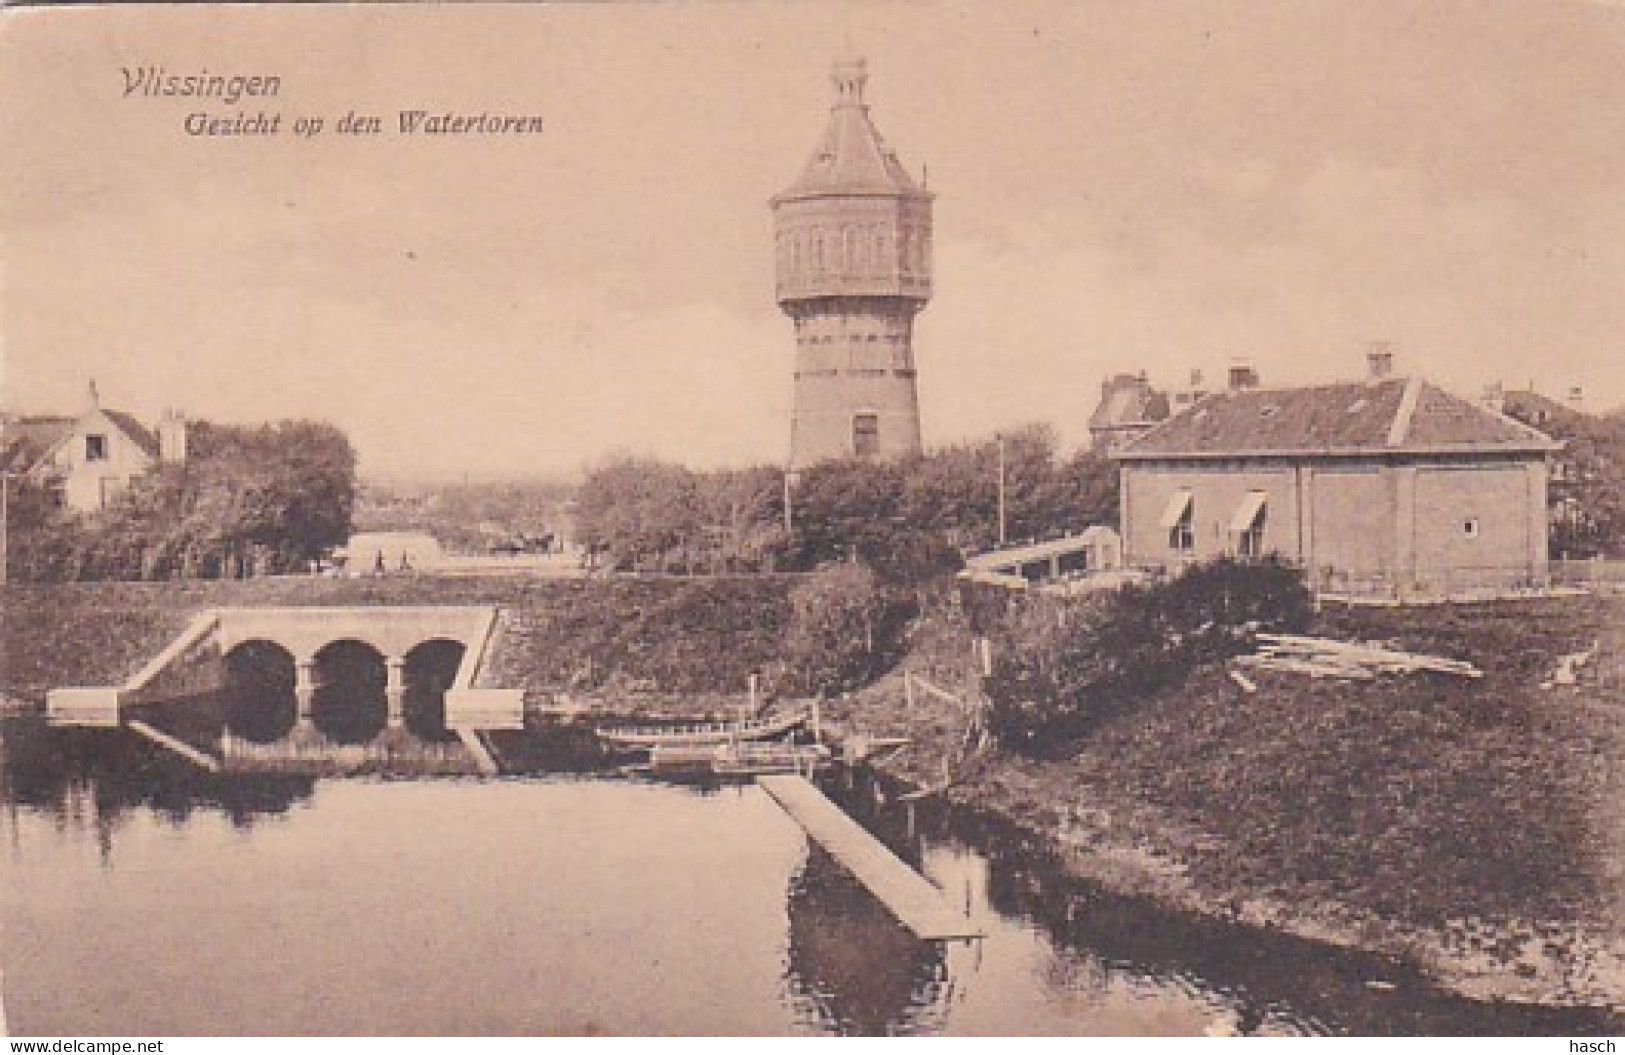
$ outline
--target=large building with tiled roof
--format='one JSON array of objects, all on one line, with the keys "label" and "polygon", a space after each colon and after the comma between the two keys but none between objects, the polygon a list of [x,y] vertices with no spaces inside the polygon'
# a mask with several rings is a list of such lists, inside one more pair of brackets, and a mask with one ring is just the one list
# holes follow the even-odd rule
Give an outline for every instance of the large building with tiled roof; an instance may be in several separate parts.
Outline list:
[{"label": "large building with tiled roof", "polygon": [[124,411],[101,407],[94,382],[90,383],[86,407],[78,415],[38,416],[0,419],[0,470],[11,476],[34,479],[56,491],[66,507],[85,514],[102,510],[135,479],[165,461],[184,461],[186,454],[186,422],[178,412],[166,411],[155,431]]},{"label": "large building with tiled roof", "polygon": [[776,243],[777,301],[794,325],[796,346],[789,465],[798,469],[823,460],[853,457],[889,457],[919,453],[922,444],[913,343],[913,319],[931,297],[931,194],[909,175],[871,121],[863,96],[867,76],[863,59],[837,61],[833,71],[835,94],[824,136],[792,186],[772,199]]},{"label": "large building with tiled roof", "polygon": [[1376,357],[1365,381],[1280,389],[1249,387],[1211,394],[1113,454],[1121,468],[1121,525],[1126,563],[1168,569],[1226,554],[1248,557],[1274,553],[1304,568],[1319,590],[1398,596],[1467,594],[1545,584],[1547,573],[1547,460],[1561,446],[1539,431],[1419,378],[1391,376],[1387,357]]}]

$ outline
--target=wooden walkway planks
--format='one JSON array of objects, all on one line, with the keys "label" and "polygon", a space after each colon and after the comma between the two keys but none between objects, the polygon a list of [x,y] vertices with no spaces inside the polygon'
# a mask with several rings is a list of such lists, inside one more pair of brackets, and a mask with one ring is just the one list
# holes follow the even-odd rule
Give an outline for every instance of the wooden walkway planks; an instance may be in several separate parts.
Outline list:
[{"label": "wooden walkway planks", "polygon": [[804,830],[871,891],[905,926],[922,939],[953,939],[981,937],[984,930],[949,905],[941,891],[875,839],[803,776],[774,775],[757,777],[757,782]]}]

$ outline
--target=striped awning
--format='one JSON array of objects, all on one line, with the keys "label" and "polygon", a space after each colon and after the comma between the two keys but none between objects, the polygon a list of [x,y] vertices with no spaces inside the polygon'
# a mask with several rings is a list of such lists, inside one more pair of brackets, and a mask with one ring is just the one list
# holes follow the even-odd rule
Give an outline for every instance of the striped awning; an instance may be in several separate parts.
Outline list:
[{"label": "striped awning", "polygon": [[1190,508],[1193,500],[1193,492],[1187,489],[1181,489],[1170,496],[1169,500],[1163,511],[1159,521],[1160,527],[1164,529],[1172,529],[1183,520]]},{"label": "striped awning", "polygon": [[1253,529],[1266,505],[1267,492],[1254,490],[1247,493],[1238,507],[1230,525],[1231,533],[1244,533]]}]

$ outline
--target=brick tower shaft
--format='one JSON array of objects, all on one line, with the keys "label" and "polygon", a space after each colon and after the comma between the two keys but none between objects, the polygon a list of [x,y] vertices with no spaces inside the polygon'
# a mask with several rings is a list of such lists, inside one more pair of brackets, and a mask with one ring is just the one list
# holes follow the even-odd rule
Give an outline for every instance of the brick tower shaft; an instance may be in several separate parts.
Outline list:
[{"label": "brick tower shaft", "polygon": [[796,342],[790,460],[792,469],[847,456],[883,458],[919,453],[922,442],[913,345],[913,320],[931,295],[931,194],[913,181],[873,125],[863,98],[865,67],[860,59],[837,61],[833,71],[835,97],[825,135],[794,186],[772,199],[776,242],[777,298],[782,310],[793,320]]}]

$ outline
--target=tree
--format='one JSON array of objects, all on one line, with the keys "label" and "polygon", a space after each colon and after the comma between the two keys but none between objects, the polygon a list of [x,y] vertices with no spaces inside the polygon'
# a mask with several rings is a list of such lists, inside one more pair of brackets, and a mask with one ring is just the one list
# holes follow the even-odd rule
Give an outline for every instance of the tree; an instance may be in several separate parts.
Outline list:
[{"label": "tree", "polygon": [[990,629],[996,663],[985,687],[993,704],[990,724],[995,735],[1009,748],[1038,758],[1066,755],[1094,723],[1171,684],[1177,684],[1198,664],[1224,659],[1248,648],[1257,630],[1300,631],[1312,618],[1312,599],[1299,571],[1275,560],[1248,562],[1222,558],[1192,567],[1169,583],[1077,598],[1034,595],[1009,607]]},{"label": "tree", "polygon": [[896,657],[909,609],[896,594],[885,589],[872,569],[850,562],[825,565],[796,586],[790,594],[791,615],[785,637],[784,652],[787,672],[794,690],[823,697],[857,689],[872,680]]},{"label": "tree", "polygon": [[591,471],[584,482],[577,499],[577,529],[582,540],[593,552],[605,554],[611,567],[622,569],[665,569],[674,564],[692,563],[692,556],[685,562],[683,548],[700,545],[702,519],[695,474],[680,465],[649,459],[622,458]]},{"label": "tree", "polygon": [[231,576],[296,569],[348,538],[355,493],[355,455],[344,433],[325,423],[297,421],[254,427],[221,426],[199,421],[193,426],[186,463],[160,465],[125,489],[106,509],[92,516],[13,514],[11,526],[27,556],[18,571],[34,579],[150,579],[205,576]]},{"label": "tree", "polygon": [[1554,457],[1548,499],[1551,511],[1550,548],[1554,556],[1581,557],[1625,554],[1625,412],[1596,416],[1545,400],[1530,403],[1508,402],[1508,414],[1562,442],[1565,448]]}]

